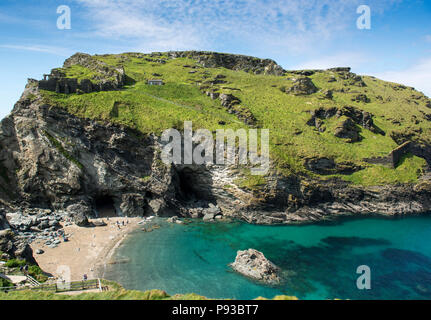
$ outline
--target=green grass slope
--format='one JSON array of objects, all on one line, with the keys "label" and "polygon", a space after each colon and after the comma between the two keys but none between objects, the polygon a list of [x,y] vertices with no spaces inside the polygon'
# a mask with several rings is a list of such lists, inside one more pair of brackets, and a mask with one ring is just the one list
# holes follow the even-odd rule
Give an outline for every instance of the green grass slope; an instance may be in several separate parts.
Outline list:
[{"label": "green grass slope", "polygon": [[[347,174],[336,174],[335,176],[358,185],[374,185],[415,182],[419,178],[426,163],[424,159],[409,155],[405,156],[395,169],[365,162],[367,158],[384,157],[397,147],[394,137],[405,136],[423,143],[431,143],[431,102],[427,97],[411,88],[365,76],[359,78],[353,74],[331,70],[314,72],[309,77],[317,88],[316,93],[300,95],[290,93],[298,78],[304,77],[288,70],[284,76],[276,76],[235,71],[224,68],[204,68],[197,61],[187,58],[170,59],[166,54],[155,55],[129,54],[95,56],[95,58],[112,66],[124,68],[129,80],[123,90],[77,94],[61,94],[45,91],[41,92],[46,102],[61,107],[78,116],[113,121],[149,133],[159,134],[166,129],[171,127],[182,129],[183,122],[192,120],[194,129],[205,128],[212,130],[223,128],[235,129],[248,127],[237,115],[230,113],[221,104],[219,99],[212,99],[202,92],[210,91],[232,94],[240,100],[239,112],[253,115],[256,120],[256,127],[270,129],[270,154],[277,170],[284,175],[295,174],[317,175],[307,170],[305,164],[308,158],[331,158],[337,163],[347,163],[363,168],[358,172]],[[308,124],[313,110],[336,108],[341,109],[347,105],[372,115],[375,126],[386,134],[375,133],[356,124],[361,140],[350,144],[346,139],[336,137],[334,133],[340,125],[341,118],[335,116],[321,120],[324,131]],[[75,66],[64,71],[68,76],[81,78],[94,72],[82,66]],[[147,79],[163,79],[165,86],[147,86]],[[332,99],[324,96],[328,90],[332,92]],[[214,83],[217,76],[224,81]],[[362,95],[367,99],[356,99]]]},{"label": "green grass slope", "polygon": [[[178,294],[171,296],[164,291],[160,290],[139,291],[135,290],[126,290],[120,285],[112,281],[102,280],[102,284],[109,289],[103,292],[90,292],[77,294],[69,293],[59,294],[52,292],[36,290],[18,291],[6,293],[4,292],[0,292],[0,301],[3,300],[189,300],[209,300],[206,297],[195,294]],[[295,296],[276,296],[273,300],[298,300]],[[266,298],[259,297],[255,300],[266,300]]]}]

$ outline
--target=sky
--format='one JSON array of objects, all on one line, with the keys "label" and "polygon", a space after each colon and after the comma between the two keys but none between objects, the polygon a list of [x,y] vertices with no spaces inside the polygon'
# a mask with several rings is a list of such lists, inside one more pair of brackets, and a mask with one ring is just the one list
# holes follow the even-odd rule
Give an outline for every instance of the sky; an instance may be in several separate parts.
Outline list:
[{"label": "sky", "polygon": [[[93,54],[132,52],[145,52],[177,50],[203,50],[241,54],[273,59],[286,69],[328,68],[339,66],[351,66],[354,73],[372,75],[382,79],[412,86],[431,97],[431,1],[422,0],[217,0],[39,0],[0,0],[0,119],[8,114],[22,93],[28,78],[40,79],[53,68],[60,67],[66,58],[78,51]],[[363,11],[358,12],[358,7],[366,5],[370,10],[369,28],[358,28],[358,19],[363,22]],[[60,6],[67,6],[70,10],[70,28],[64,28],[63,11],[57,11]]]}]

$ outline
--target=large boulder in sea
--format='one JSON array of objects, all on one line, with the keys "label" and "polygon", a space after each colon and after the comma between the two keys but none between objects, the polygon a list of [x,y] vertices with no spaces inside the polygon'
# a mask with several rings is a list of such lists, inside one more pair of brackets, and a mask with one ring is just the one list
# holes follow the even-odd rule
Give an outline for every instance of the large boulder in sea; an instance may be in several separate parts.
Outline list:
[{"label": "large boulder in sea", "polygon": [[231,267],[237,272],[245,276],[263,283],[270,285],[276,285],[280,284],[282,280],[280,276],[281,269],[267,259],[264,254],[254,249],[251,249],[243,251],[238,251],[237,256],[235,262],[231,264]]}]

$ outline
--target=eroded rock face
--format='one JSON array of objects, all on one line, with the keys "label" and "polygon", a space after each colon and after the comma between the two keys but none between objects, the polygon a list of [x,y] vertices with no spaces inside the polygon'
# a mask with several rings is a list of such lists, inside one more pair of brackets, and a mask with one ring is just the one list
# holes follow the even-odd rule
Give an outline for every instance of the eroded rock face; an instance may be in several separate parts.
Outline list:
[{"label": "eroded rock face", "polygon": [[8,229],[10,226],[7,219],[6,220],[5,211],[2,209],[0,209],[0,230]]},{"label": "eroded rock face", "polygon": [[[61,109],[45,105],[40,100],[37,86],[30,82],[20,100],[16,105],[11,115],[4,119],[0,125],[0,158],[8,176],[7,181],[1,181],[0,198],[13,206],[26,207],[32,206],[64,210],[70,206],[79,203],[84,203],[87,210],[78,210],[86,215],[92,211],[88,208],[97,210],[96,205],[98,197],[103,196],[111,199],[117,212],[123,215],[133,216],[142,215],[150,208],[148,204],[152,200],[168,197],[174,198],[175,187],[172,183],[175,174],[167,167],[154,165],[153,160],[158,144],[157,139],[118,125],[108,123],[102,124],[91,120],[78,118]],[[29,95],[33,96],[32,100],[27,99]]]},{"label": "eroded rock face", "polygon": [[335,174],[351,174],[362,169],[361,167],[349,162],[344,162],[336,163],[333,159],[329,159],[324,157],[320,158],[311,158],[305,160],[305,165],[307,169],[311,171],[322,175]]},{"label": "eroded rock face", "polygon": [[7,260],[15,258],[25,260],[31,263],[36,263],[33,257],[33,253],[31,247],[27,243],[15,240],[15,235],[11,229],[5,229],[0,231],[0,251],[2,252],[2,256],[0,258]]},{"label": "eroded rock face", "polygon": [[96,91],[107,91],[119,89],[125,84],[126,78],[125,72],[123,68],[115,68],[95,58],[88,54],[80,53],[76,53],[65,61],[64,68],[67,68],[75,65],[79,65],[87,68],[95,73],[94,77],[91,79],[83,79],[79,81],[75,78],[67,78],[62,69],[53,69],[49,75],[45,75],[49,78],[37,82],[39,88],[45,90],[68,94],[73,93],[88,93]]},{"label": "eroded rock face", "polygon": [[318,91],[318,89],[314,84],[311,79],[307,77],[303,77],[296,80],[295,79],[294,85],[290,88],[288,89],[288,93],[291,93],[295,95],[309,95],[314,93]]},{"label": "eroded rock face", "polygon": [[85,202],[81,201],[81,202],[73,204],[69,206],[68,206],[66,210],[73,221],[77,226],[84,227],[89,225],[88,217],[94,216],[93,215],[93,213],[91,209]]},{"label": "eroded rock face", "polygon": [[233,95],[231,94],[221,94],[217,97],[220,99],[222,106],[226,108],[229,113],[234,114],[238,117],[238,119],[251,126],[255,125],[257,121],[255,117],[251,111],[247,108],[243,106],[239,105],[241,104],[241,100]]},{"label": "eroded rock face", "polygon": [[362,138],[360,134],[361,127],[377,134],[385,135],[386,133],[379,128],[374,124],[373,115],[367,112],[351,106],[345,106],[342,108],[338,108],[334,107],[330,108],[324,108],[322,107],[318,109],[310,111],[311,119],[307,121],[307,125],[316,127],[320,132],[324,132],[326,129],[324,120],[331,118],[335,116],[341,119],[334,131],[335,137],[346,139],[346,142],[352,143],[360,141]]},{"label": "eroded rock face", "polygon": [[360,130],[357,127],[354,121],[350,118],[345,118],[340,121],[335,129],[334,134],[336,137],[346,139],[347,142],[352,143],[357,142],[361,140],[361,137],[359,133]]},{"label": "eroded rock face", "polygon": [[344,80],[346,80],[346,84],[348,85],[352,85],[360,87],[366,87],[366,83],[363,81],[362,77],[354,73],[350,72],[350,68],[337,68],[333,69],[328,69],[338,73],[339,77]]},{"label": "eroded rock face", "polygon": [[[293,175],[285,177],[272,170],[266,175],[264,186],[255,190],[239,186],[238,181],[243,177],[237,167],[211,165],[165,166],[160,160],[160,150],[163,146],[158,137],[143,134],[116,124],[79,118],[62,109],[42,103],[36,83],[30,82],[12,113],[0,123],[0,196],[1,206],[12,208],[9,213],[19,212],[18,208],[48,208],[54,211],[67,211],[78,224],[86,224],[85,219],[98,212],[98,204],[101,198],[110,200],[115,214],[131,216],[151,215],[192,217],[213,220],[221,217],[241,219],[251,223],[264,224],[304,223],[325,219],[342,214],[364,214],[371,213],[390,214],[421,213],[431,209],[431,192],[426,188],[415,189],[413,185],[385,186],[361,190],[338,179],[321,180]],[[333,116],[350,118],[356,127],[373,129],[372,115],[352,107],[314,110],[312,114],[313,125],[324,131],[325,120]],[[309,161],[309,170],[326,174],[349,172],[357,170],[348,163],[332,163],[325,160],[313,159]],[[37,227],[48,228],[45,221],[36,226],[23,213],[23,219],[14,224],[16,230]],[[220,96],[220,101],[235,108],[239,99],[232,95]],[[76,204],[82,204],[83,208],[74,208]],[[214,203],[214,208],[209,208],[209,203]],[[3,217],[0,222],[6,224]]]},{"label": "eroded rock face", "polygon": [[178,58],[187,57],[195,60],[204,67],[213,68],[222,67],[233,70],[249,72],[256,74],[281,75],[285,74],[285,70],[274,61],[270,59],[261,59],[253,57],[241,55],[228,54],[212,52],[196,51],[175,51],[167,53],[172,58]]},{"label": "eroded rock face", "polygon": [[254,249],[250,249],[245,251],[238,251],[237,256],[234,263],[231,264],[231,267],[237,272],[247,277],[269,285],[277,285],[281,283],[282,279],[280,275],[280,268],[275,265],[270,261],[260,252]]}]

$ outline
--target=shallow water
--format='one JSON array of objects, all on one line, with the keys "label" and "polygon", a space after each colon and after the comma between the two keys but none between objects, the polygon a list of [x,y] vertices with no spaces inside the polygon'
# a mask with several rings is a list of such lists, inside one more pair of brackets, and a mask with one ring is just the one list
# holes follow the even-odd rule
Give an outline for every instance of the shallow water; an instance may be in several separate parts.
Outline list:
[{"label": "shallow water", "polygon": [[[131,234],[115,254],[116,259],[127,263],[110,265],[106,271],[105,277],[120,282],[125,288],[142,290],[161,289],[171,294],[191,292],[213,298],[253,299],[259,296],[270,298],[280,294],[291,295],[304,299],[431,299],[431,216],[397,219],[371,218],[341,221],[335,224],[323,224],[304,226],[258,226],[241,223],[210,223],[194,222],[189,225],[170,224],[156,221],[162,228],[149,233],[140,231]],[[257,249],[289,274],[287,282],[280,287],[270,287],[259,284],[231,271],[228,264],[235,260],[237,250],[244,250],[249,248]],[[371,268],[371,290],[358,290],[356,268],[364,264]]]}]

